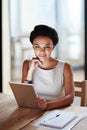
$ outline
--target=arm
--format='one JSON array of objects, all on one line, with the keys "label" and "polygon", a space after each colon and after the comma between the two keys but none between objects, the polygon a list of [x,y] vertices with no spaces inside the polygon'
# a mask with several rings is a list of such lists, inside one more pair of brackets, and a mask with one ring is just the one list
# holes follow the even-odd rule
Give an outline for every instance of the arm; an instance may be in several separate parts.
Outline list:
[{"label": "arm", "polygon": [[22,77],[21,81],[22,83],[26,80],[29,67],[29,60],[25,60],[23,63],[22,68]]},{"label": "arm", "polygon": [[35,68],[36,67],[40,64],[41,65],[43,64],[36,58],[32,58],[32,60],[26,60],[23,62],[22,71],[22,77],[21,82],[25,82],[25,80],[27,80],[32,81],[33,77],[33,73]]},{"label": "arm", "polygon": [[69,105],[73,102],[74,96],[74,88],[73,75],[72,70],[70,64],[66,63],[65,62],[64,71],[64,82],[65,96],[61,98],[55,100],[49,101],[47,102],[46,100],[42,99],[38,98],[40,99],[37,99],[36,103],[38,103],[38,105],[41,109],[48,110],[56,108],[59,108],[64,107]]}]

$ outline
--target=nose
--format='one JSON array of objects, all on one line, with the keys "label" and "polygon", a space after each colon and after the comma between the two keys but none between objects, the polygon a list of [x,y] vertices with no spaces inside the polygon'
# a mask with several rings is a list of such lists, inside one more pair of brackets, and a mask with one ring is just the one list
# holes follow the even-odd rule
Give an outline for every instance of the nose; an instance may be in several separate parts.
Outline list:
[{"label": "nose", "polygon": [[44,48],[40,48],[41,53],[42,52],[45,52],[45,48],[43,47]]}]

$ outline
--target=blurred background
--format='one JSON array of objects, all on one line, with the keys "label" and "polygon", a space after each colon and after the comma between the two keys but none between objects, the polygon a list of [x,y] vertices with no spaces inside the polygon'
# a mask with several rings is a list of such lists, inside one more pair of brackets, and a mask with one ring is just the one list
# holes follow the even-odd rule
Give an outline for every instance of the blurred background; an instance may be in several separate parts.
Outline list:
[{"label": "blurred background", "polygon": [[84,80],[85,78],[85,72],[84,68],[85,64],[85,35],[84,31],[85,23],[84,19],[85,15],[83,14],[85,14],[84,10],[85,0],[3,0],[2,3],[2,86],[4,86],[0,89],[5,93],[11,93],[10,87],[9,86],[8,81],[21,81],[22,68],[22,64],[25,59],[31,59],[34,55],[31,44],[29,40],[29,35],[30,33],[36,25],[41,24],[45,24],[53,27],[57,30],[59,37],[59,42],[55,49],[52,56],[69,62],[72,66],[74,76],[74,80]]}]

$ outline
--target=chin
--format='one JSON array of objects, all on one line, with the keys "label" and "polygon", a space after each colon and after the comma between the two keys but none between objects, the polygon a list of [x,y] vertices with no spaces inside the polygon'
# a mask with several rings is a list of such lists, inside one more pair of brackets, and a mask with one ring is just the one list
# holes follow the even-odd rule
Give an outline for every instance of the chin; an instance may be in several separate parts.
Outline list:
[{"label": "chin", "polygon": [[40,61],[44,62],[46,59],[44,58],[40,58],[39,57]]}]

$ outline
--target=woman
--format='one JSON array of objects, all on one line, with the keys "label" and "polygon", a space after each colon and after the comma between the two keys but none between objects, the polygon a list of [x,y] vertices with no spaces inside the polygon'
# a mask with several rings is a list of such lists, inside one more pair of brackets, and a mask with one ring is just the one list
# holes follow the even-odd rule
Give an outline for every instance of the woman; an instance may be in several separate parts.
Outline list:
[{"label": "woman", "polygon": [[46,25],[37,25],[31,33],[30,36],[30,41],[34,50],[35,56],[32,60],[25,60],[23,64],[22,73],[22,82],[31,83],[33,83],[35,89],[38,95],[38,97],[36,100],[36,104],[38,107],[39,108],[43,110],[47,110],[64,107],[69,105],[73,102],[74,96],[74,91],[73,76],[72,69],[70,64],[64,61],[57,59],[53,58],[51,55],[55,47],[58,42],[58,35],[55,29]]}]

